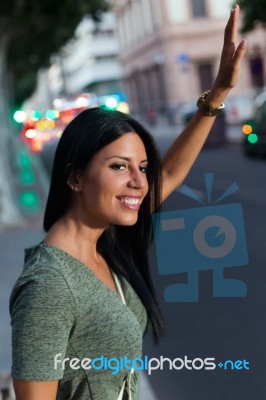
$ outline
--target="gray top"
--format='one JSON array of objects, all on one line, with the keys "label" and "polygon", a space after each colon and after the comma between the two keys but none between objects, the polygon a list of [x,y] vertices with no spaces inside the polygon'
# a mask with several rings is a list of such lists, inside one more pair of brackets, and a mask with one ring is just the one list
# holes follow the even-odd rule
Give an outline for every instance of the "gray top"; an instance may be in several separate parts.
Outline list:
[{"label": "gray top", "polygon": [[[119,359],[125,356],[131,360],[142,356],[142,340],[147,322],[147,315],[144,307],[132,287],[124,278],[119,278],[127,305],[123,304],[120,296],[106,285],[83,263],[62,250],[44,244],[40,244],[28,250],[27,248],[24,269],[13,289],[10,300],[10,307],[12,330],[12,376],[17,379],[37,381],[60,380],[57,399],[72,400],[116,400],[124,379],[129,372],[125,367],[117,373],[111,369],[72,369],[67,361],[63,370],[60,360],[55,370],[54,358],[59,352],[58,360],[77,358],[81,361],[86,358],[92,359],[102,356],[108,358],[115,357]],[[135,371],[132,378],[132,400],[139,400],[139,372]],[[74,367],[81,366],[74,361]],[[100,360],[95,364],[99,366]]]}]

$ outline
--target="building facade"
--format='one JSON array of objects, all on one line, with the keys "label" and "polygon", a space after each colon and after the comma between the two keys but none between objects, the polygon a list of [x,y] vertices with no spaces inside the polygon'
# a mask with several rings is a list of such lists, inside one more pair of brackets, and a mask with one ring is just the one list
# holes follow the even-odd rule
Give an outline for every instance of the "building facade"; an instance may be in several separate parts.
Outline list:
[{"label": "building facade", "polygon": [[[223,40],[224,28],[229,15],[232,4],[232,0],[115,0],[114,5],[114,10],[116,14],[120,49],[120,60],[123,66],[125,89],[128,94],[132,112],[143,112],[150,108],[163,112],[168,112],[182,104],[193,101],[199,96],[201,92],[211,87],[218,70]],[[232,91],[231,96],[250,96],[261,87],[265,85],[265,74],[264,69],[266,64],[265,33],[262,29],[258,29],[247,36],[249,43],[249,50],[243,64],[240,83]]]},{"label": "building facade", "polygon": [[[101,23],[95,24],[90,17],[86,17],[82,20],[77,29],[74,37],[60,52],[55,58],[50,74],[50,80],[61,83],[59,91],[67,95],[75,95],[81,92],[93,92],[99,96],[122,91],[122,68],[118,58],[119,46],[116,31],[116,23],[114,14],[110,11],[102,15]],[[58,79],[58,75],[52,73],[59,70],[62,79]],[[52,83],[50,87],[55,87]]]},{"label": "building facade", "polygon": [[123,71],[121,64],[118,58],[119,54],[119,45],[116,30],[116,21],[114,13],[111,11],[102,14],[101,21],[96,24],[90,17],[85,16],[78,26],[72,39],[55,54],[51,56],[50,68],[39,71],[38,76],[36,90],[28,100],[24,103],[24,108],[29,109],[37,109],[44,110],[52,106],[54,99],[60,97],[67,99],[71,99],[82,93],[92,93],[98,96],[107,96],[110,94],[120,94],[123,90],[123,85],[122,81]]},{"label": "building facade", "polygon": [[76,32],[76,39],[69,46],[66,50],[64,58],[64,70],[68,93],[73,94],[83,91],[95,92],[98,96],[116,92],[122,89],[121,85],[122,71],[121,65],[118,59],[119,46],[116,31],[116,23],[114,15],[111,11],[103,14],[101,22],[96,25],[90,18],[84,18]]}]

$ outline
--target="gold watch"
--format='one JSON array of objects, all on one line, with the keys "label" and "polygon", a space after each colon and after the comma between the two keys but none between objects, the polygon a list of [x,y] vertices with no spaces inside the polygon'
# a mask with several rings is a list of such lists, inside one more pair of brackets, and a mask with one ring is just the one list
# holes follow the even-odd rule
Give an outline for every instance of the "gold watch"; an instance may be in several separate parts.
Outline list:
[{"label": "gold watch", "polygon": [[197,102],[197,107],[202,111],[204,115],[212,117],[215,116],[217,116],[225,107],[224,103],[223,103],[217,108],[215,108],[206,103],[206,99],[208,95],[210,92],[210,90],[203,92],[201,96],[199,98]]}]

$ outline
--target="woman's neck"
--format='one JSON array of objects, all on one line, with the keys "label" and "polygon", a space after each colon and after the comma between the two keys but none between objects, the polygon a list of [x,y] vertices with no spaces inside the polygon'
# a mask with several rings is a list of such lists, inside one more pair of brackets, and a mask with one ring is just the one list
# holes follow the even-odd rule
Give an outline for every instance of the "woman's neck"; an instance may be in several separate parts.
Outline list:
[{"label": "woman's neck", "polygon": [[99,259],[99,255],[97,251],[97,242],[104,230],[104,228],[97,228],[86,225],[80,221],[73,218],[68,214],[60,219],[52,226],[43,242],[48,245],[51,245],[59,248],[67,252],[77,258],[93,260],[97,263]]}]

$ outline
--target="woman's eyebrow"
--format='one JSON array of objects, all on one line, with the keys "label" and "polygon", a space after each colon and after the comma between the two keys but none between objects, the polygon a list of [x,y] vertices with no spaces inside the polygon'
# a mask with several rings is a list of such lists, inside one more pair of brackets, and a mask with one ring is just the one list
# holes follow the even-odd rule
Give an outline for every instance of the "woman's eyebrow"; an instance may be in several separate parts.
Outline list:
[{"label": "woman's eyebrow", "polygon": [[[112,158],[119,158],[126,161],[130,161],[131,159],[131,158],[119,155],[112,155],[114,156],[107,157],[106,160],[108,160]],[[143,159],[145,160],[140,161],[140,163],[147,162],[149,161],[147,159]]]}]

